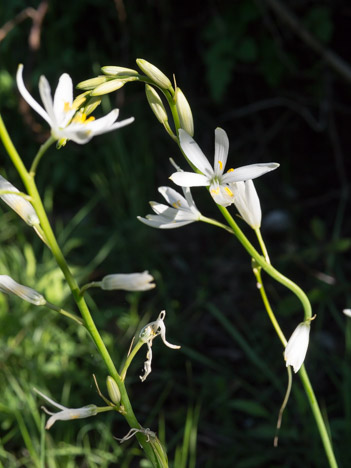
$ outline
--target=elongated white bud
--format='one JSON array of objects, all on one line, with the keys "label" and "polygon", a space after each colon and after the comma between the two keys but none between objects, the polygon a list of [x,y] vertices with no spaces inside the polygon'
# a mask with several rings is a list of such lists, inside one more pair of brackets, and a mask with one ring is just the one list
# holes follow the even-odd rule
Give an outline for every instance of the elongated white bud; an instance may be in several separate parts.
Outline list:
[{"label": "elongated white bud", "polygon": [[[21,196],[13,194],[4,194],[0,196],[0,198],[11,208],[30,226],[39,225],[40,223],[39,219],[31,203]],[[10,183],[4,177],[0,176],[0,190],[14,192],[19,193],[19,190]]]},{"label": "elongated white bud", "polygon": [[295,373],[299,370],[303,363],[307,352],[309,342],[310,326],[310,321],[306,321],[299,324],[294,331],[289,340],[285,349],[284,356],[286,362],[286,366],[292,366]]},{"label": "elongated white bud", "polygon": [[9,294],[13,294],[26,301],[31,303],[35,305],[45,305],[47,301],[42,295],[33,289],[25,286],[18,283],[9,276],[7,275],[0,275],[0,291]]},{"label": "elongated white bud", "polygon": [[105,276],[102,280],[100,284],[101,289],[106,290],[115,290],[138,291],[142,291],[151,289],[155,287],[155,284],[151,282],[155,279],[147,272],[149,271],[145,271],[141,273],[121,274],[113,274]]}]

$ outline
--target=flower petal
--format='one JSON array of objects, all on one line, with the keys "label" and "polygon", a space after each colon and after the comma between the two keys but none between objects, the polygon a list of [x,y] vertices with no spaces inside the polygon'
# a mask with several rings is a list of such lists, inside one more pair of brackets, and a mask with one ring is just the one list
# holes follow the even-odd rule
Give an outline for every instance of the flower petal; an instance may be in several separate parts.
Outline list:
[{"label": "flower petal", "polygon": [[44,109],[30,94],[26,88],[23,81],[23,66],[24,65],[20,64],[17,71],[16,78],[17,85],[20,93],[27,103],[51,126],[52,122],[48,114]]},{"label": "flower petal", "polygon": [[163,186],[158,188],[158,190],[168,203],[173,207],[178,210],[178,209],[185,210],[189,210],[189,207],[187,202],[185,198],[175,190],[173,188],[165,186]]},{"label": "flower petal", "polygon": [[172,229],[184,226],[191,223],[196,221],[195,219],[185,220],[182,221],[174,220],[173,221],[161,215],[147,215],[147,217],[145,218],[139,216],[136,218],[144,224],[154,228],[165,229]]},{"label": "flower petal", "polygon": [[200,148],[191,136],[183,129],[179,129],[179,135],[180,145],[186,156],[191,163],[200,171],[204,174],[208,176],[213,176],[213,169],[211,165],[206,157]]},{"label": "flower petal", "polygon": [[209,186],[210,182],[209,178],[202,174],[187,172],[176,172],[171,175],[170,178],[175,184],[183,187],[204,186]]},{"label": "flower petal", "polygon": [[220,128],[216,128],[215,133],[215,144],[214,167],[214,173],[218,176],[222,175],[226,164],[229,148],[229,140],[227,135],[225,131]]},{"label": "flower petal", "polygon": [[60,127],[66,127],[72,118],[76,111],[76,109],[72,108],[73,96],[73,86],[71,77],[67,73],[63,73],[60,78],[55,92],[53,105],[53,109],[57,124]]},{"label": "flower petal", "polygon": [[250,179],[254,179],[258,177],[279,167],[279,163],[275,163],[258,163],[240,167],[233,170],[223,175],[222,180],[223,183],[229,183],[249,180]]},{"label": "flower petal", "polygon": [[241,181],[229,185],[234,194],[234,199],[233,201],[242,218],[254,229],[259,228],[261,224],[261,220],[262,216],[260,203],[253,181],[250,179],[245,182]]},{"label": "flower petal", "polygon": [[50,126],[55,129],[58,125],[55,114],[54,110],[52,97],[51,94],[51,89],[50,85],[48,81],[44,75],[42,75],[39,80],[39,91],[44,107],[48,114],[50,119]]}]

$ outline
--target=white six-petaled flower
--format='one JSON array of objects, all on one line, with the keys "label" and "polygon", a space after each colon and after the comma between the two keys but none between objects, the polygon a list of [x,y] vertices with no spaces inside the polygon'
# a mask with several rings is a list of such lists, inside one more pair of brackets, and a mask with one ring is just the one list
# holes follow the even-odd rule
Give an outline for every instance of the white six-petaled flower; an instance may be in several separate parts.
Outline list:
[{"label": "white six-petaled flower", "polygon": [[259,197],[258,197],[253,181],[250,179],[246,181],[236,182],[229,185],[230,189],[234,195],[234,203],[241,216],[246,223],[250,225],[252,229],[256,229],[260,228],[261,224],[262,215]]},{"label": "white six-petaled flower", "polygon": [[39,82],[39,91],[44,108],[30,95],[24,84],[23,77],[23,66],[21,63],[18,68],[16,79],[18,88],[22,96],[31,107],[50,125],[52,135],[60,144],[64,144],[68,140],[72,140],[79,144],[84,144],[91,140],[94,136],[108,132],[132,123],[134,119],[133,117],[116,123],[119,112],[118,108],[113,110],[105,116],[96,120],[92,117],[86,118],[85,114],[81,112],[77,112],[78,109],[73,105],[73,87],[72,80],[67,73],[61,75],[53,99],[50,86],[45,76],[41,76]]},{"label": "white six-petaled flower", "polygon": [[187,187],[183,188],[184,197],[183,196],[170,187],[162,186],[158,190],[169,204],[171,206],[155,202],[150,202],[151,207],[156,214],[152,214],[148,215],[144,218],[139,216],[137,218],[143,223],[152,227],[163,229],[170,229],[179,227],[201,220],[201,214],[196,207],[189,188]]},{"label": "white six-petaled flower", "polygon": [[286,366],[292,366],[296,374],[304,362],[308,347],[309,342],[310,326],[310,320],[308,320],[299,324],[294,331],[291,336],[288,342],[284,352],[284,357],[286,362]]},{"label": "white six-petaled flower", "polygon": [[41,408],[48,414],[51,415],[46,424],[45,429],[50,429],[56,421],[61,420],[70,420],[86,418],[88,417],[97,415],[100,409],[95,405],[91,404],[80,408],[67,408],[59,404],[38,390],[34,388],[34,391],[52,405],[61,410],[57,413],[53,413],[49,411],[44,407]]},{"label": "white six-petaled flower", "polygon": [[229,169],[225,174],[224,171],[227,160],[229,147],[229,141],[226,132],[220,128],[215,129],[215,146],[214,167],[212,167],[208,160],[192,137],[182,129],[179,129],[179,135],[180,145],[188,160],[200,173],[190,172],[177,172],[171,175],[171,180],[178,185],[183,187],[204,186],[209,186],[211,195],[216,203],[223,206],[228,206],[234,202],[234,195],[228,184],[235,182],[244,181],[256,178],[264,174],[277,168],[280,165],[276,163],[260,163],[244,166],[234,169]]}]

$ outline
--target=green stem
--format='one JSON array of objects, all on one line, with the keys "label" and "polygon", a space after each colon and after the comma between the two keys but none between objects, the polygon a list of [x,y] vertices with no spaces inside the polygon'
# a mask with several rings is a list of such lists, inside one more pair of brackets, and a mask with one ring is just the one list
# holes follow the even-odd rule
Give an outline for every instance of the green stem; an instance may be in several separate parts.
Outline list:
[{"label": "green stem", "polygon": [[40,161],[42,157],[50,146],[57,140],[52,136],[40,147],[38,152],[34,159],[30,169],[29,173],[33,178],[35,177],[37,168]]},{"label": "green stem", "polygon": [[274,328],[278,336],[284,347],[287,345],[287,341],[282,331],[278,322],[272,309],[268,298],[266,294],[260,271],[260,267],[253,267],[253,271],[257,281],[257,285],[264,305]]},{"label": "green stem", "polygon": [[201,215],[200,220],[201,221],[215,226],[219,227],[228,231],[229,233],[234,234],[233,230],[231,228],[224,224],[219,222],[218,221],[211,218],[207,218],[207,217]]},{"label": "green stem", "polygon": [[268,252],[267,250],[261,234],[260,228],[256,228],[258,229],[255,229],[256,236],[257,236],[260,247],[265,258],[267,263],[271,264],[269,257]]},{"label": "green stem", "polygon": [[[338,467],[333,450],[331,439],[328,433],[315,395],[310,381],[304,365],[300,369],[299,374],[312,410],[321,439],[331,468],[336,468]],[[257,280],[261,297],[269,317],[278,336],[284,347],[286,346],[287,342],[285,337],[279,325],[271,306],[265,291],[261,276],[260,269],[254,266],[253,271]],[[281,413],[286,404],[286,399],[285,397],[279,418],[281,421]],[[288,388],[287,396],[290,392]],[[266,248],[263,249],[266,253]],[[275,444],[277,439],[275,437]],[[263,239],[262,242],[264,246]]]},{"label": "green stem", "polygon": [[233,231],[235,235],[251,257],[253,257],[262,268],[266,272],[277,281],[285,286],[293,292],[298,297],[302,304],[304,309],[305,320],[310,320],[312,317],[312,310],[311,305],[307,296],[301,288],[295,283],[283,275],[264,259],[264,258],[253,246],[246,237],[225,207],[218,205],[217,206]]},{"label": "green stem", "polygon": [[[11,140],[0,114],[0,137],[9,156],[20,176],[28,192],[31,197],[33,206],[38,216],[47,242],[55,258],[58,265],[62,271],[71,290],[74,299],[80,311],[85,323],[86,327],[92,338],[100,354],[104,361],[109,373],[115,380],[121,393],[121,402],[125,410],[125,418],[131,427],[139,428],[141,427],[134,414],[124,383],[119,375],[104,343],[96,327],[84,298],[80,294],[80,289],[69,268],[58,244],[50,224],[32,174],[28,172]],[[142,446],[147,456],[156,468],[157,466],[157,461],[152,448],[143,434],[137,434],[138,441]]]},{"label": "green stem", "polygon": [[79,325],[83,325],[83,323],[81,319],[74,314],[71,313],[49,302],[46,302],[45,306],[73,320],[79,324]]},{"label": "green stem", "polygon": [[317,400],[310,381],[304,365],[302,365],[299,372],[299,375],[303,384],[307,396],[318,428],[324,447],[329,462],[330,468],[338,468],[338,466],[334,453],[331,440],[321,413]]},{"label": "green stem", "polygon": [[124,365],[120,373],[122,381],[123,380],[125,380],[126,374],[129,367],[136,354],[143,345],[144,344],[146,344],[143,341],[139,340],[134,347],[128,356]]}]

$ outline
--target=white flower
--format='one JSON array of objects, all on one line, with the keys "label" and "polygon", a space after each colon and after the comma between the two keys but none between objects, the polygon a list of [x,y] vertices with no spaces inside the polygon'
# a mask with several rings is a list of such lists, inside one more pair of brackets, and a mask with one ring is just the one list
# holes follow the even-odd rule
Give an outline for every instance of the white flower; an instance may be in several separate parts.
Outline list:
[{"label": "white flower", "polygon": [[164,323],[164,319],[167,312],[164,309],[159,315],[156,321],[148,323],[141,331],[139,335],[139,339],[143,342],[147,344],[148,348],[147,355],[146,354],[147,359],[144,363],[144,372],[143,376],[140,376],[141,381],[143,382],[151,372],[152,352],[152,343],[155,338],[160,335],[163,342],[167,347],[174,349],[180,349],[180,346],[170,344],[166,339],[166,328]]},{"label": "white flower", "polygon": [[227,206],[233,203],[235,196],[227,184],[253,179],[277,168],[280,165],[276,163],[261,163],[244,166],[234,169],[230,169],[224,174],[224,170],[227,160],[229,145],[229,141],[226,132],[220,128],[215,129],[215,146],[214,167],[213,169],[206,157],[191,136],[182,129],[179,129],[179,133],[180,145],[190,163],[198,169],[201,173],[181,172],[176,172],[170,177],[173,182],[183,187],[202,186],[209,186],[211,195],[216,203],[223,206]]},{"label": "white flower", "polygon": [[262,216],[260,202],[253,181],[250,179],[245,182],[242,181],[230,184],[230,188],[234,195],[233,201],[241,216],[251,227],[252,229],[256,229],[260,228],[261,224],[261,220]]},{"label": "white flower", "polygon": [[46,300],[43,295],[42,295],[33,289],[25,286],[18,283],[9,276],[7,275],[0,275],[0,291],[9,294],[13,294],[26,301],[31,303],[35,305],[45,305],[47,301]]},{"label": "white flower", "polygon": [[68,140],[72,140],[77,143],[82,144],[86,143],[95,136],[104,133],[109,132],[133,122],[134,118],[130,118],[117,123],[115,123],[119,113],[119,109],[115,109],[105,116],[96,120],[92,117],[86,118],[85,113],[77,112],[77,108],[73,104],[73,85],[70,76],[66,73],[62,74],[54,95],[54,99],[52,99],[50,86],[45,76],[41,76],[39,82],[39,91],[44,107],[41,106],[30,94],[26,88],[23,81],[23,66],[21,63],[18,68],[16,79],[18,88],[22,96],[27,102],[50,126],[53,137],[63,144]]},{"label": "white flower", "polygon": [[310,321],[306,321],[299,324],[294,331],[289,340],[285,349],[284,353],[284,357],[286,361],[286,366],[292,366],[295,373],[299,370],[303,363],[307,352],[309,342],[310,326]]},{"label": "white flower", "polygon": [[99,284],[102,290],[115,290],[138,291],[143,291],[151,289],[157,286],[151,282],[155,280],[152,275],[150,275],[148,271],[145,271],[141,273],[121,274],[113,274],[105,276]]},{"label": "white flower", "polygon": [[138,217],[139,221],[152,227],[163,229],[170,229],[179,227],[201,220],[201,214],[196,207],[189,188],[183,188],[184,197],[172,188],[163,186],[158,189],[161,194],[171,206],[155,202],[150,202],[151,207],[156,214],[147,215],[146,218]]},{"label": "white flower", "polygon": [[343,312],[346,316],[351,317],[351,309],[344,309]]},{"label": "white flower", "polygon": [[45,429],[50,429],[56,421],[61,420],[70,420],[86,418],[88,417],[97,415],[99,411],[97,406],[92,404],[79,408],[67,408],[59,404],[45,395],[41,392],[34,388],[34,391],[52,405],[61,410],[57,413],[53,413],[49,411],[44,407],[41,408],[48,414],[51,415],[46,424]]}]

